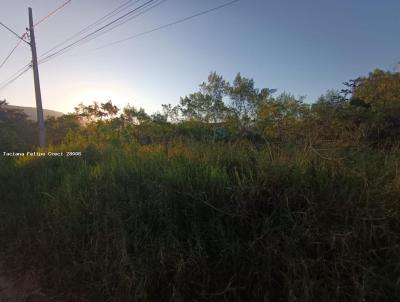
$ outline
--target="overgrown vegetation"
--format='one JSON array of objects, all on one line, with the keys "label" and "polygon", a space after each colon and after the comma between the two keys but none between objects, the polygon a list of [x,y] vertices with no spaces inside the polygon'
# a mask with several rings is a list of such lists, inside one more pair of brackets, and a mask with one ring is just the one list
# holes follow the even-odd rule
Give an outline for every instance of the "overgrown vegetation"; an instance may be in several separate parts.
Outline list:
[{"label": "overgrown vegetation", "polygon": [[237,75],[232,85],[213,72],[199,91],[183,98],[178,106],[164,105],[161,113],[149,115],[143,110],[128,105],[118,117],[118,109],[110,103],[77,106],[75,114],[47,122],[51,144],[47,151],[83,151],[82,158],[1,158],[0,183],[0,243],[2,248],[25,265],[42,270],[50,288],[61,290],[83,290],[91,301],[395,301],[400,299],[400,176],[399,171],[400,75],[377,70],[367,77],[348,82],[342,92],[330,91],[312,105],[287,93],[275,96],[275,90],[254,88],[254,80]]}]

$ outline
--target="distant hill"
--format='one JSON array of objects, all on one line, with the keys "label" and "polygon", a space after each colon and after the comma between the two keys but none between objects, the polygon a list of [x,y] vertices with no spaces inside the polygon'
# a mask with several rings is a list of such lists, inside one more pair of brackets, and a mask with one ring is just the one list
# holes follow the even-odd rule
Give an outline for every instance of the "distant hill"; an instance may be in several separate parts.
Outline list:
[{"label": "distant hill", "polygon": [[[6,108],[13,109],[18,109],[22,110],[28,115],[28,119],[29,119],[33,121],[37,121],[37,115],[36,108],[32,107],[27,107],[8,105],[3,106]],[[61,116],[65,114],[64,113],[56,111],[44,109],[44,115],[45,119],[48,119],[50,117],[56,117],[56,118]]]}]

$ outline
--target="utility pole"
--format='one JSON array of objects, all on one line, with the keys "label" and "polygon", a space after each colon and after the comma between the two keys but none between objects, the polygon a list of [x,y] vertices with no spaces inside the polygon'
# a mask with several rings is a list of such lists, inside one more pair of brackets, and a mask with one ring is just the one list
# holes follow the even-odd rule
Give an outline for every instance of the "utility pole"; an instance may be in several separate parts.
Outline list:
[{"label": "utility pole", "polygon": [[30,39],[30,43],[32,54],[32,63],[34,79],[35,93],[36,98],[37,118],[39,129],[39,147],[46,147],[46,136],[44,119],[42,103],[39,75],[37,58],[37,54],[35,38],[34,27],[33,19],[32,8],[29,8],[29,25]]}]

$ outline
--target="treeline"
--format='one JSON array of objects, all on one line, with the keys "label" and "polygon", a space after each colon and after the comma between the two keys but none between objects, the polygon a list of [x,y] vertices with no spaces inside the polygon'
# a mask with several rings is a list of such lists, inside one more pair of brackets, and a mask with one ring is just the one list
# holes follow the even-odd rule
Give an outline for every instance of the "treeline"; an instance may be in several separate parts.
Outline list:
[{"label": "treeline", "polygon": [[[207,81],[201,84],[198,91],[181,98],[178,105],[164,104],[161,111],[150,115],[143,109],[129,105],[121,110],[110,101],[100,104],[96,102],[87,106],[80,104],[75,108],[75,112],[56,119],[51,117],[46,123],[50,145],[60,144],[69,132],[84,128],[83,125],[108,125],[114,130],[129,129],[130,134],[125,131],[124,136],[133,135],[142,142],[151,142],[181,135],[215,140],[249,139],[257,143],[272,143],[307,142],[311,144],[318,144],[322,142],[332,142],[355,145],[355,144],[392,145],[400,136],[400,73],[387,72],[380,70],[376,70],[365,77],[361,77],[344,83],[344,88],[340,91],[329,91],[313,104],[307,103],[304,97],[296,97],[288,93],[277,94],[276,90],[267,88],[256,88],[253,79],[237,75],[231,84],[214,72],[209,75]],[[33,143],[33,130],[20,111],[2,109],[0,104],[1,139],[5,141],[4,134],[9,138],[7,144],[16,147]]]}]

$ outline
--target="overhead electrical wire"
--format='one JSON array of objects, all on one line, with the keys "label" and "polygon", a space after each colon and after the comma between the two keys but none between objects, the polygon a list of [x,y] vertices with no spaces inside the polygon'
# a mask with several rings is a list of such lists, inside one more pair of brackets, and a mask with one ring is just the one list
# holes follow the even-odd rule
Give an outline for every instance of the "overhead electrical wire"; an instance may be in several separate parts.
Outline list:
[{"label": "overhead electrical wire", "polygon": [[[0,69],[4,66],[16,50],[20,45],[23,40],[29,44],[30,43],[25,40],[25,36],[26,38],[28,34],[27,30],[20,38],[16,45],[14,47],[11,51],[1,63],[0,65]],[[54,15],[62,9],[67,5],[72,2],[72,0],[68,0],[60,6],[38,21],[38,22],[34,24],[34,28],[35,27],[42,23],[49,18]],[[12,31],[15,36],[16,33]]]},{"label": "overhead electrical wire", "polygon": [[[76,46],[79,46],[90,41],[107,32],[141,15],[168,0],[149,0],[143,4],[91,32],[80,38],[79,37],[95,27],[124,11],[129,7],[141,1],[142,0],[130,0],[120,6],[91,24],[61,43],[51,49],[40,56],[39,64],[42,64],[58,56],[63,54]],[[223,4],[203,11],[170,23],[165,24],[120,40],[108,44],[96,49],[100,49],[124,42],[141,36],[179,24],[223,8],[240,1],[241,0],[234,0]],[[0,90],[2,90],[11,84],[23,75],[32,67],[31,62],[20,69],[7,80],[0,84]],[[36,24],[38,25],[72,1],[70,0],[48,15]],[[14,48],[0,66],[0,69],[9,58],[21,42],[24,41],[25,33],[20,39],[19,43]],[[79,39],[56,51],[56,49],[75,38],[79,38]],[[0,21],[0,25],[4,26]],[[54,49],[55,52],[51,53]]]},{"label": "overhead electrical wire", "polygon": [[21,42],[21,40],[20,40],[11,51],[5,58],[1,63],[0,65],[0,69],[3,68],[3,67],[10,58],[12,55],[16,50],[20,44]]},{"label": "overhead electrical wire", "polygon": [[77,40],[58,50],[52,53],[45,57],[44,58],[42,54],[39,58],[41,64],[56,56],[58,56],[68,51],[72,48],[83,44],[87,42],[97,34],[98,36],[104,33],[101,33],[111,26],[124,19],[141,10],[146,8],[157,0],[150,0],[139,6],[106,24],[85,35]]},{"label": "overhead electrical wire", "polygon": [[44,53],[40,55],[42,57],[52,52],[53,51],[69,42],[92,29],[105,21],[116,15],[122,11],[139,2],[143,0],[129,0],[118,7],[109,13],[92,23],[87,26],[78,32],[68,38],[55,46]]},{"label": "overhead electrical wire", "polygon": [[[152,29],[144,32],[139,33],[133,36],[114,42],[108,44],[96,49],[101,49],[113,45],[125,42],[126,41],[132,39],[164,29],[190,20],[212,12],[223,8],[231,5],[241,0],[234,0],[231,1],[195,14],[178,20]],[[44,63],[54,58],[63,54],[69,50],[68,46],[42,59],[39,63]],[[117,25],[119,26],[129,21],[129,19]],[[97,37],[92,37],[92,38],[84,42],[88,42],[92,40]],[[113,28],[107,29],[112,30]],[[76,45],[71,45],[72,47]]]},{"label": "overhead electrical wire", "polygon": [[113,45],[122,43],[135,38],[148,34],[152,33],[156,31],[160,30],[179,24],[190,20],[201,16],[226,7],[239,1],[241,0],[235,0],[230,2],[229,2],[201,12],[195,14],[178,20],[146,31],[142,32],[118,41],[112,42],[95,49],[96,50],[105,48]]},{"label": "overhead electrical wire", "polygon": [[66,6],[73,1],[71,0],[69,0],[67,1],[57,8],[44,17],[34,24],[35,27],[42,23],[46,20],[51,17],[57,13]]},{"label": "overhead electrical wire", "polygon": [[[146,11],[153,8],[157,5],[153,3],[157,0],[150,0],[148,1],[125,14],[102,26],[70,44],[60,49],[45,57],[44,58],[42,54],[40,57],[40,62],[38,63],[43,63],[54,57],[64,53],[69,50],[75,46],[80,45],[89,41],[93,39],[91,39],[95,35],[99,33],[96,37],[105,33],[111,30],[109,27],[116,24],[118,25],[112,28],[113,29],[116,27],[121,25],[125,23],[127,17],[136,17],[145,12],[143,11],[134,16],[131,16],[142,9]],[[167,0],[162,0],[157,2],[164,2]],[[116,23],[120,21],[122,23]],[[154,4],[153,6],[150,4]],[[146,8],[150,8],[148,9],[146,10]]]},{"label": "overhead electrical wire", "polygon": [[0,84],[0,91],[3,90],[14,82],[18,79],[33,67],[31,63],[28,63],[28,64],[21,68],[8,79],[4,81]]},{"label": "overhead electrical wire", "polygon": [[146,8],[134,15],[125,20],[122,20],[116,24],[113,25],[113,26],[102,31],[98,34],[94,35],[94,36],[87,40],[85,40],[85,43],[89,42],[98,37],[128,22],[142,15],[160,5],[169,0],[157,0],[156,2],[147,8]]},{"label": "overhead electrical wire", "polygon": [[14,31],[3,23],[1,22],[0,21],[0,25],[3,27],[19,39],[24,42],[30,44],[22,38],[24,37],[22,36],[20,36]]},{"label": "overhead electrical wire", "polygon": [[[3,68],[8,61],[14,53],[21,43],[23,41],[27,42],[23,39],[27,36],[27,33],[26,33],[22,35],[21,38],[14,47],[11,51],[5,58],[1,63],[0,65],[0,69]],[[27,43],[29,44],[28,41]]]},{"label": "overhead electrical wire", "polygon": [[129,18],[114,25],[113,27],[109,28],[105,31],[103,32],[105,33],[114,29],[115,28],[120,26],[126,23],[143,14],[151,10],[165,2],[169,0],[157,0],[159,1],[153,4],[153,5],[148,8],[137,14],[132,16]]},{"label": "overhead electrical wire", "polygon": [[[85,28],[78,33],[73,36],[75,36],[84,33],[88,31],[94,27],[104,22],[142,0],[129,0],[118,7],[95,22]],[[96,34],[105,28],[116,23],[121,20],[124,21],[124,18],[128,17],[143,8],[145,9],[149,7],[152,8],[151,4],[157,0],[150,0],[145,3],[114,20],[105,25],[75,42],[72,44],[75,44],[88,37],[90,37],[94,34]],[[25,66],[12,75],[9,79],[1,83],[0,84],[0,91],[11,84],[19,78],[31,68],[31,63]],[[35,24],[36,26],[43,22],[71,2],[71,0],[69,0]],[[21,37],[19,43],[15,46],[11,52],[1,64],[3,67],[4,65],[15,51],[20,44],[22,40]],[[27,35],[27,31],[22,37],[23,38]],[[168,1],[166,0],[161,0],[161,2]],[[70,45],[66,46],[69,50]],[[11,30],[7,26],[6,29]],[[17,34],[13,32],[13,34]],[[46,58],[47,60],[50,58]]]},{"label": "overhead electrical wire", "polygon": [[148,7],[127,19],[122,21],[115,24],[111,27],[101,31],[97,33],[86,39],[82,39],[82,41],[77,41],[80,42],[75,44],[70,47],[68,47],[68,46],[55,52],[54,53],[43,58],[38,62],[41,64],[47,62],[50,60],[62,55],[67,52],[73,47],[81,46],[81,45],[85,44],[114,29],[132,20],[133,19],[138,17],[160,5],[169,0],[158,0],[158,2],[156,2],[152,5]]}]

